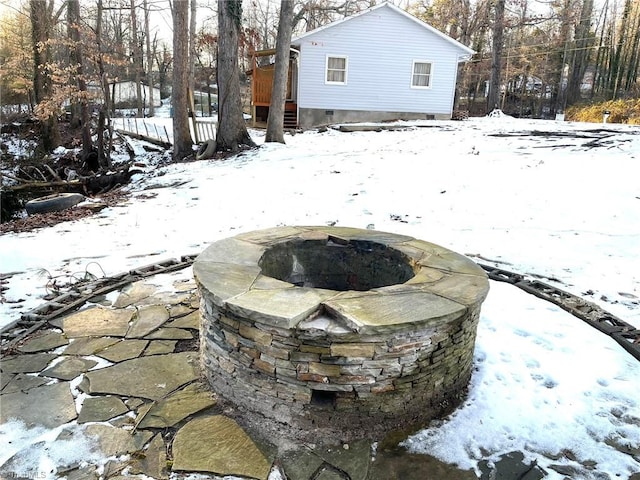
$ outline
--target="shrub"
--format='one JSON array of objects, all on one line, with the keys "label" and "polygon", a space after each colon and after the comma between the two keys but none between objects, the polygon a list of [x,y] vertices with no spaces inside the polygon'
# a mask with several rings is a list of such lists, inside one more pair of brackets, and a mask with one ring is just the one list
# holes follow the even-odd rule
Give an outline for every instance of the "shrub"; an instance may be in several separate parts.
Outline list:
[{"label": "shrub", "polygon": [[603,118],[603,113],[606,111],[611,112],[607,123],[622,123],[627,124],[640,125],[640,98],[635,99],[619,100],[615,100],[585,105],[575,105],[568,108],[566,112],[566,119],[573,121],[602,123]]}]

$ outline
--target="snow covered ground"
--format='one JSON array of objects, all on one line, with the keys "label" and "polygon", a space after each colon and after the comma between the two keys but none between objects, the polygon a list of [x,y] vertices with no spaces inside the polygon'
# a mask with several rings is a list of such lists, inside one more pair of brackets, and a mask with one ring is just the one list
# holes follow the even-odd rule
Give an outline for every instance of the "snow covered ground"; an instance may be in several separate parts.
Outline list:
[{"label": "snow covered ground", "polygon": [[[150,164],[145,174],[133,178],[128,204],[103,210],[96,216],[32,232],[0,235],[0,272],[20,272],[6,280],[5,303],[0,304],[0,326],[41,303],[47,278],[42,276],[42,268],[54,275],[88,271],[110,275],[157,261],[202,251],[210,242],[246,231],[280,225],[335,224],[411,235],[519,273],[532,274],[595,303],[640,328],[640,133],[637,127],[480,117],[463,122],[410,122],[405,130],[351,133],[311,131],[286,137],[287,145],[265,144],[258,149],[224,161],[206,161],[155,167],[152,156],[140,149],[140,159]],[[554,463],[598,462],[593,474],[606,473],[612,478],[625,478],[640,470],[640,463],[621,447],[640,450],[640,364],[609,338],[557,308],[508,285],[492,282],[488,300],[483,304],[475,356],[476,366],[467,403],[437,428],[426,429],[405,441],[410,450],[428,453],[466,468],[477,467],[477,460],[519,450],[543,467],[553,462],[547,458],[565,450],[573,452]],[[257,143],[262,143],[263,132],[250,132]],[[552,471],[550,478],[564,478]],[[594,131],[605,126],[610,132]]]}]

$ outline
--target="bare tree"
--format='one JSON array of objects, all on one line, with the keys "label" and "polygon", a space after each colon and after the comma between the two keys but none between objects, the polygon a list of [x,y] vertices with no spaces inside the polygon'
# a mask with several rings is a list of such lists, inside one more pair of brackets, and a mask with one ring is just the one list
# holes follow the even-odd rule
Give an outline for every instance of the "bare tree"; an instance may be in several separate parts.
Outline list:
[{"label": "bare tree", "polygon": [[146,76],[149,93],[149,98],[148,102],[149,106],[149,116],[153,117],[155,115],[154,94],[153,65],[153,53],[151,47],[151,40],[149,20],[150,14],[148,3],[148,0],[143,0],[144,17],[145,25],[146,55]]},{"label": "bare tree", "polygon": [[189,3],[185,1],[175,1],[172,6],[173,20],[173,68],[172,87],[173,133],[174,137],[173,148],[173,159],[179,161],[192,154],[192,142],[188,119],[188,96],[189,64],[188,60],[189,52],[189,25],[188,21],[189,15]]},{"label": "bare tree", "polygon": [[640,24],[640,7],[637,2],[630,0],[625,0],[624,6],[622,10],[622,17],[617,28],[617,42],[611,42],[613,51],[610,57],[608,91],[610,98],[620,98],[636,84],[637,86],[640,61],[639,57],[640,53],[638,45]]},{"label": "bare tree", "polygon": [[583,0],[579,22],[575,26],[574,44],[571,61],[571,69],[568,81],[567,90],[567,103],[571,104],[580,100],[581,96],[580,88],[591,56],[591,47],[593,38],[591,34],[591,20],[593,9],[593,0]]},{"label": "bare tree", "polygon": [[281,0],[280,16],[276,46],[275,65],[272,92],[267,123],[267,127],[265,141],[284,143],[284,115],[290,58],[290,49],[292,29],[293,11],[293,0]]},{"label": "bare tree", "polygon": [[[30,0],[30,15],[32,31],[32,41],[34,64],[34,95],[36,104],[40,104],[50,97],[52,92],[52,83],[50,75],[51,53],[48,41],[50,40],[53,21],[54,0]],[[60,144],[60,135],[57,117],[57,113],[47,108],[40,112],[42,123],[41,148],[46,152],[50,152]]]},{"label": "bare tree", "polygon": [[190,14],[189,37],[189,89],[192,95],[194,95],[195,87],[195,60],[197,56],[196,39],[197,17],[196,19],[197,9],[197,0],[191,0],[190,5]]},{"label": "bare tree", "polygon": [[87,94],[87,86],[84,71],[84,61],[81,37],[80,34],[80,9],[79,0],[68,0],[67,6],[68,16],[67,15],[68,22],[69,36],[71,40],[71,46],[70,57],[72,70],[75,70],[75,76],[77,84],[80,116],[80,123],[83,149],[82,153],[85,158],[93,151],[93,144],[91,134],[89,108]]},{"label": "bare tree", "polygon": [[[97,13],[95,35],[96,39],[98,71],[100,79],[100,83],[104,99],[103,103],[99,112],[98,125],[98,134],[97,143],[99,160],[104,167],[110,167],[111,163],[110,154],[113,129],[112,129],[109,112],[111,101],[109,86],[108,76],[105,69],[103,53],[103,41],[102,37],[103,17],[103,0],[98,0],[97,5]],[[104,133],[107,126],[109,130],[108,144],[105,149],[104,138]]]},{"label": "bare tree", "polygon": [[489,88],[489,92],[487,101],[489,111],[497,107],[499,103],[499,99],[501,80],[502,54],[503,50],[504,21],[505,13],[505,0],[496,0],[495,7],[495,16],[493,28],[492,45],[492,53],[491,76]]},{"label": "bare tree", "polygon": [[130,4],[131,14],[131,45],[132,63],[136,93],[137,117],[144,117],[143,104],[143,100],[141,84],[141,76],[142,54],[138,37],[138,25],[136,11],[136,0],[131,0]]},{"label": "bare tree", "polygon": [[168,95],[168,84],[169,82],[168,77],[173,61],[172,54],[171,54],[167,45],[163,43],[161,52],[156,52],[155,57],[156,64],[158,72],[158,81],[161,97],[164,95]]},{"label": "bare tree", "polygon": [[560,48],[555,55],[557,73],[558,77],[557,82],[557,94],[555,102],[555,108],[556,112],[564,112],[567,104],[568,68],[567,61],[572,52],[571,40],[571,29],[574,13],[574,0],[563,0],[558,16],[560,24],[558,41]]},{"label": "bare tree", "polygon": [[243,115],[241,99],[238,60],[238,39],[242,18],[242,0],[218,0],[218,55],[217,60],[219,117],[216,142],[216,151],[235,152],[243,148],[254,147],[255,144],[248,134]]},{"label": "bare tree", "polygon": [[300,10],[293,16],[293,28],[295,29],[299,24],[304,22],[306,32],[339,19],[347,17],[373,6],[375,2],[371,0],[344,0],[332,1],[322,0],[320,1],[308,1],[304,2]]}]

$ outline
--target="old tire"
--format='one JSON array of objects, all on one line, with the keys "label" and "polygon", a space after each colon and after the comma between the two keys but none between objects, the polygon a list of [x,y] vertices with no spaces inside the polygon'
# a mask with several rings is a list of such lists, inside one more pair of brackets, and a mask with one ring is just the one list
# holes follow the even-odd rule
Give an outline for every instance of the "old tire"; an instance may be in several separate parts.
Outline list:
[{"label": "old tire", "polygon": [[200,145],[196,154],[196,160],[202,160],[212,158],[215,152],[216,144],[215,140],[207,140]]},{"label": "old tire", "polygon": [[45,213],[67,209],[81,202],[86,198],[82,195],[77,193],[57,193],[28,201],[25,205],[25,208],[28,214]]}]

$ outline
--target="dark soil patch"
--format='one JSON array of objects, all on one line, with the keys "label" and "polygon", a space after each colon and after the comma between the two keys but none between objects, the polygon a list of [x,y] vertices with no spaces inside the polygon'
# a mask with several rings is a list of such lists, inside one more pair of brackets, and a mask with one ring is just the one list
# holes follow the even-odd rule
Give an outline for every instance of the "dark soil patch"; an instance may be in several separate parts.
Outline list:
[{"label": "dark soil patch", "polygon": [[[54,212],[30,215],[26,217],[12,220],[6,222],[0,223],[0,234],[11,233],[29,232],[41,228],[50,227],[63,222],[73,221],[94,215],[98,209],[76,206],[76,207]],[[123,202],[129,197],[128,193],[118,189],[100,195],[93,199],[98,200],[103,203],[106,207],[111,207]]]},{"label": "dark soil patch", "polygon": [[174,349],[174,353],[178,353],[188,351],[199,351],[199,343],[200,345],[199,336],[199,332],[195,330],[191,330],[194,334],[194,338],[187,340],[181,340],[177,341]]}]

